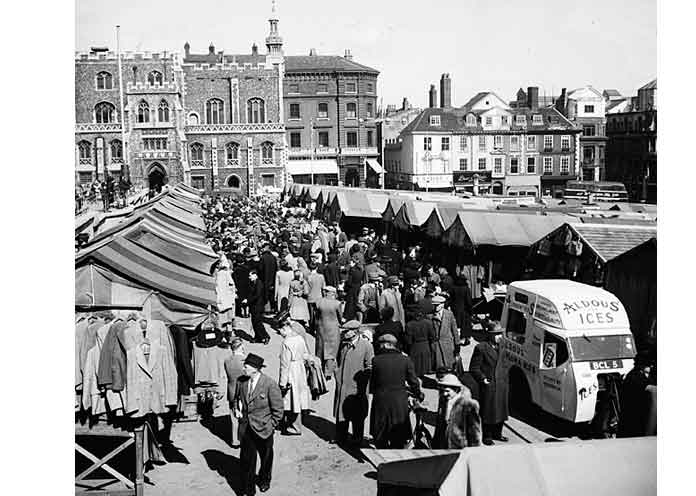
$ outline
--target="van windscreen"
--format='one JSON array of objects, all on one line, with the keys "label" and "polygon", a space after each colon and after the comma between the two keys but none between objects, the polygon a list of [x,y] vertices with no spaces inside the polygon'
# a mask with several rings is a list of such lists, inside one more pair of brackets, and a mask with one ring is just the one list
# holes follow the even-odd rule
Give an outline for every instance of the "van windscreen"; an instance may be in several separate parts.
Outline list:
[{"label": "van windscreen", "polygon": [[590,336],[572,337],[569,340],[573,355],[575,361],[600,360],[605,360],[626,358],[628,359],[633,358],[636,354],[634,341],[632,335],[611,335],[607,336]]}]

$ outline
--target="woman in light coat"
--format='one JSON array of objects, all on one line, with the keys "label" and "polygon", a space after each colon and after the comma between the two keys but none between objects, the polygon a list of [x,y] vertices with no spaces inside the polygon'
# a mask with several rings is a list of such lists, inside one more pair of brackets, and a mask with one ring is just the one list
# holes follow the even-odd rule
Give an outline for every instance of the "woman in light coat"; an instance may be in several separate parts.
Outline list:
[{"label": "woman in light coat", "polygon": [[215,274],[215,279],[217,302],[217,306],[219,314],[219,323],[225,331],[231,331],[234,323],[235,311],[235,303],[237,295],[236,286],[230,270],[229,262],[226,257],[221,259]]},{"label": "woman in light coat", "polygon": [[309,313],[308,304],[305,296],[307,293],[307,286],[304,280],[301,272],[298,270],[294,272],[294,278],[290,283],[289,313],[292,319],[305,324],[309,323]]},{"label": "woman in light coat", "polygon": [[279,386],[283,395],[285,415],[284,430],[287,435],[300,435],[302,428],[302,412],[310,408],[310,392],[306,377],[305,361],[310,355],[304,338],[296,333],[288,320],[279,331],[283,339],[281,344],[280,359]]},{"label": "woman in light coat", "polygon": [[286,310],[288,307],[290,296],[290,284],[292,281],[294,276],[287,262],[284,259],[281,263],[280,268],[276,273],[275,290],[275,295],[278,311]]}]

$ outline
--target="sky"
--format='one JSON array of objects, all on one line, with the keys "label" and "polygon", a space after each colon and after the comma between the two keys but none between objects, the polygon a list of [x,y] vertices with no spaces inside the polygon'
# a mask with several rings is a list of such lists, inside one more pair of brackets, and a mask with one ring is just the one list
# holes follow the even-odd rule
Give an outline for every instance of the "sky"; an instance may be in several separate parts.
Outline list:
[{"label": "sky", "polygon": [[[571,89],[590,84],[600,90],[616,88],[625,96],[635,95],[637,89],[657,76],[657,17],[655,0],[585,0],[580,2],[561,0],[474,0],[413,2],[394,0],[278,0],[279,31],[284,40],[285,55],[307,55],[312,47],[321,55],[341,55],[350,48],[355,61],[379,70],[378,93],[384,104],[400,104],[405,96],[416,107],[427,107],[427,94],[430,84],[438,86],[441,73],[449,73],[452,81],[452,104],[458,107],[479,91],[493,91],[506,100],[513,100],[519,87],[538,86],[540,95],[558,94],[562,86]],[[183,51],[184,42],[189,41],[192,53],[206,53],[210,43],[226,53],[249,53],[254,42],[264,54],[272,0],[243,1],[235,0],[198,0],[194,2],[177,0],[121,0],[114,2],[99,0],[76,0],[76,50],[87,50],[92,46],[116,47],[115,25],[121,25],[121,51]]]}]

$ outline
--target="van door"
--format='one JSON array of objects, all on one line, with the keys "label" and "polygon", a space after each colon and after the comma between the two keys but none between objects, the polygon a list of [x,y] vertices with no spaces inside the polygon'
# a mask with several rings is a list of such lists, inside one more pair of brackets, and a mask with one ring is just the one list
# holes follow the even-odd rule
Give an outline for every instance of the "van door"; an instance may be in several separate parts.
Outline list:
[{"label": "van door", "polygon": [[544,331],[539,363],[540,383],[540,399],[539,404],[543,410],[565,419],[574,420],[576,404],[575,393],[575,380],[572,369],[567,342],[559,336],[548,331]]}]

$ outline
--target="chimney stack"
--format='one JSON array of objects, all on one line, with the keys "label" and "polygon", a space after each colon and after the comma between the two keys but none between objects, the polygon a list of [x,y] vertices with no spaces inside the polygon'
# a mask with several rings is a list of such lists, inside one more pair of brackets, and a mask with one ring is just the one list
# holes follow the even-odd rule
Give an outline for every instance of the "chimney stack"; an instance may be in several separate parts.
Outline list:
[{"label": "chimney stack", "polygon": [[214,55],[215,53],[215,48],[212,42],[211,41],[209,48],[209,55]]},{"label": "chimney stack", "polygon": [[451,108],[451,82],[449,73],[441,74],[440,85],[440,107],[445,108]]},{"label": "chimney stack", "polygon": [[189,42],[186,42],[184,46],[185,56],[187,58],[189,57],[190,51],[190,46]]},{"label": "chimney stack", "polygon": [[538,109],[539,105],[539,87],[528,87],[527,94],[527,107],[533,110]]},{"label": "chimney stack", "polygon": [[567,112],[568,110],[567,105],[567,101],[566,88],[562,88],[561,93],[555,104],[556,109],[562,114],[567,117],[568,116]]},{"label": "chimney stack", "polygon": [[404,96],[402,103],[402,110],[410,110],[411,108],[411,106],[407,98],[405,97]]},{"label": "chimney stack", "polygon": [[437,95],[437,90],[435,85],[431,84],[429,92],[429,108],[435,108],[438,106]]},{"label": "chimney stack", "polygon": [[259,55],[258,50],[258,46],[254,43],[252,46],[252,56],[257,56]]},{"label": "chimney stack", "polygon": [[309,56],[317,56],[317,52],[315,48],[311,48],[309,54]]},{"label": "chimney stack", "polygon": [[354,60],[350,49],[345,49],[345,51],[344,58],[350,61]]}]

